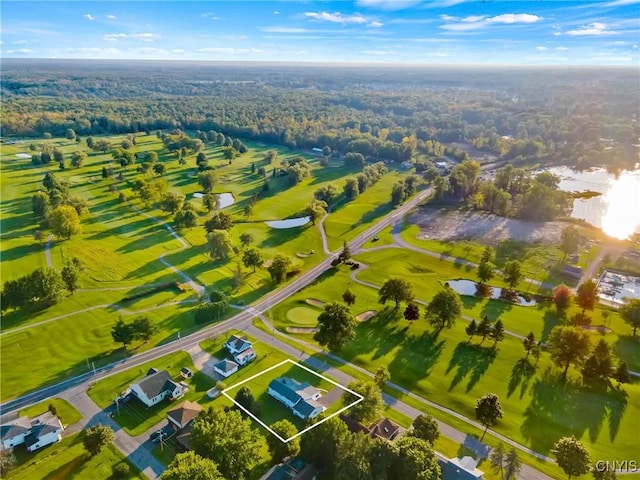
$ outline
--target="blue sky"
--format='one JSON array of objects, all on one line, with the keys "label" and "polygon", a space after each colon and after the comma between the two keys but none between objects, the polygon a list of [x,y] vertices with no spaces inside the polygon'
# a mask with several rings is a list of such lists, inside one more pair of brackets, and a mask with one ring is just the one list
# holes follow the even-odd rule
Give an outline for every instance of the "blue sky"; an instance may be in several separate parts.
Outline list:
[{"label": "blue sky", "polygon": [[42,2],[2,0],[1,4],[1,58],[86,58],[204,60],[208,61],[371,62],[438,64],[640,65],[640,0],[568,1],[432,0],[283,1],[185,2],[172,1]]}]

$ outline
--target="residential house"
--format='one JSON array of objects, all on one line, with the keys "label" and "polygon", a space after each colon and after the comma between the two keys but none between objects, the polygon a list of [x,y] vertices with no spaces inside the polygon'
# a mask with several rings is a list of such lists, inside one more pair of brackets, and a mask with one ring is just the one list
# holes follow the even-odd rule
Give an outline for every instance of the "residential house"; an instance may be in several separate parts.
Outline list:
[{"label": "residential house", "polygon": [[224,345],[231,355],[235,355],[240,353],[252,347],[252,343],[245,337],[239,337],[233,334],[227,341]]},{"label": "residential house", "polygon": [[28,451],[31,452],[48,445],[58,442],[62,440],[61,434],[64,429],[58,417],[49,412],[47,412],[32,420],[31,424],[32,424],[31,432],[25,436],[24,441]]},{"label": "residential house", "polygon": [[341,414],[340,417],[342,421],[344,421],[348,428],[353,433],[358,433],[360,432],[373,438],[382,438],[391,441],[395,439],[401,432],[401,427],[396,423],[385,417],[380,418],[368,427],[363,425],[352,417],[348,415]]},{"label": "residential house", "polygon": [[321,396],[320,390],[306,383],[302,383],[287,377],[280,377],[271,381],[268,387],[268,394],[288,407],[298,417],[304,420],[310,419],[315,417],[324,411],[324,407],[317,401]]},{"label": "residential house", "polygon": [[167,419],[170,425],[176,430],[180,430],[186,428],[198,415],[203,409],[197,402],[185,401],[177,407],[167,412]]},{"label": "residential house", "polygon": [[5,449],[11,448],[24,443],[24,439],[31,431],[31,423],[28,417],[22,416],[10,423],[1,425],[0,427],[2,446]]},{"label": "residential house", "polygon": [[480,480],[483,478],[484,472],[476,468],[478,463],[478,462],[469,456],[458,458],[449,459],[436,452],[437,459],[442,471],[442,480]]},{"label": "residential house", "polygon": [[275,466],[259,479],[262,480],[316,480],[319,471],[313,465],[308,464],[297,458],[291,458],[286,462]]},{"label": "residential house", "polygon": [[237,372],[239,367],[237,363],[226,359],[219,362],[214,365],[214,371],[223,377],[226,378],[233,374],[233,373]]},{"label": "residential house", "polygon": [[256,353],[253,348],[249,348],[233,356],[234,360],[238,365],[243,366],[252,361],[256,358]]},{"label": "residential house", "polygon": [[1,426],[2,448],[13,448],[19,445],[25,444],[28,451],[32,452],[47,445],[61,441],[61,434],[64,429],[58,417],[49,412],[47,412],[31,420],[27,417],[21,417],[10,423]]},{"label": "residential house", "polygon": [[130,385],[131,394],[138,398],[144,404],[148,407],[152,407],[165,399],[174,400],[184,395],[188,389],[186,385],[173,381],[172,377],[166,370],[158,371],[152,368],[148,371],[146,376],[138,382]]},{"label": "residential house", "polygon": [[372,424],[369,428],[369,435],[375,438],[382,438],[388,440],[393,440],[397,437],[400,432],[400,426],[384,416]]}]

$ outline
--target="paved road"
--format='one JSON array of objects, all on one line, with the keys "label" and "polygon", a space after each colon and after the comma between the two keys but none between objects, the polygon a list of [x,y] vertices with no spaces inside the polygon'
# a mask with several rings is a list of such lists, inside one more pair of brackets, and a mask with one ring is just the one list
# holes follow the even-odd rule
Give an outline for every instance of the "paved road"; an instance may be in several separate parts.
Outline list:
[{"label": "paved road", "polygon": [[[140,365],[161,356],[196,345],[201,341],[215,334],[231,328],[240,328],[245,324],[250,324],[253,314],[248,311],[243,311],[230,319],[200,330],[182,339],[148,350],[144,352],[97,369],[96,374],[99,379]],[[274,291],[253,305],[258,311],[265,311],[311,283],[326,270],[330,268],[330,256],[291,282]],[[92,371],[24,395],[0,405],[0,413],[4,414],[60,394],[69,388],[80,385],[92,377]],[[349,244],[352,251],[356,251],[366,242],[418,204],[431,194],[431,189],[425,189],[403,205],[399,207],[372,226],[355,237]]]}]

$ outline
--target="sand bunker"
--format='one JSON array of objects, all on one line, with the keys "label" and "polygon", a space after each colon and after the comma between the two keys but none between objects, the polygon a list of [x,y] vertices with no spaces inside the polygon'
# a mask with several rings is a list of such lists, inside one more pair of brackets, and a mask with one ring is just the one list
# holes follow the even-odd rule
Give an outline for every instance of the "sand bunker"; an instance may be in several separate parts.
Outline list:
[{"label": "sand bunker", "polygon": [[356,320],[360,322],[364,322],[367,321],[373,317],[377,314],[377,311],[373,310],[369,310],[362,313],[361,313],[356,316]]},{"label": "sand bunker", "polygon": [[316,299],[305,299],[306,303],[313,306],[321,308],[323,308],[325,304],[326,303]]},{"label": "sand bunker", "polygon": [[296,256],[300,258],[308,258],[309,256],[309,254],[303,253],[298,252],[297,254],[296,252]]},{"label": "sand bunker", "polygon": [[319,331],[319,328],[315,327],[286,327],[286,332],[289,333],[309,334],[313,334]]}]

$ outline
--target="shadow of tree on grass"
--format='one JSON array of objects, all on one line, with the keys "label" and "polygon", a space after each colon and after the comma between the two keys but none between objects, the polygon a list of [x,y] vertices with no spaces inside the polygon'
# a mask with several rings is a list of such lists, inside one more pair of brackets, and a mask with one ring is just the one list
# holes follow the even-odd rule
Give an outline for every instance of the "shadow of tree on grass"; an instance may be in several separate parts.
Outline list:
[{"label": "shadow of tree on grass", "polygon": [[526,358],[522,358],[517,361],[512,370],[508,387],[508,392],[507,397],[511,396],[520,385],[520,393],[519,398],[522,399],[528,389],[530,382],[536,371],[536,367]]},{"label": "shadow of tree on grass", "polygon": [[465,392],[469,392],[486,372],[497,356],[497,351],[494,347],[483,346],[476,344],[470,344],[465,341],[457,344],[447,369],[447,374],[455,368],[458,368],[452,380],[448,391],[452,390],[468,376],[469,377]]}]

